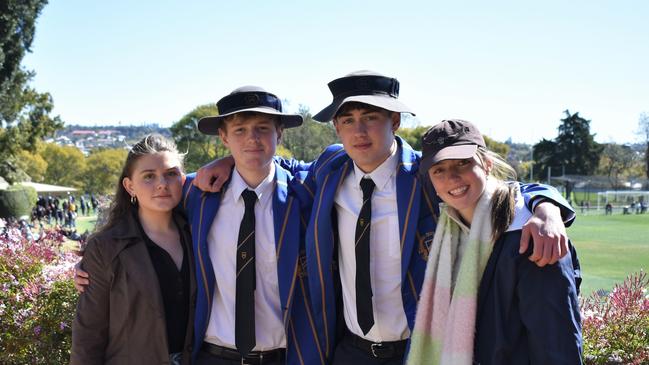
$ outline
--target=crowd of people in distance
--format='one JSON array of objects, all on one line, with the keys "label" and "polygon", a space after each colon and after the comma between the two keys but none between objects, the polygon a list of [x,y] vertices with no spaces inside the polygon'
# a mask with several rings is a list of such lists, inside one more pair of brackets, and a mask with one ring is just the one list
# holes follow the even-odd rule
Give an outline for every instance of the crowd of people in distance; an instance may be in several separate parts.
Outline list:
[{"label": "crowd of people in distance", "polygon": [[4,235],[8,232],[10,228],[17,228],[21,233],[24,238],[31,242],[38,241],[48,227],[57,231],[66,237],[72,240],[83,242],[91,232],[78,232],[76,222],[79,215],[83,216],[94,215],[98,214],[103,201],[108,198],[102,196],[96,196],[93,194],[85,194],[77,197],[69,193],[64,196],[54,196],[50,195],[46,196],[39,195],[36,203],[31,212],[31,216],[0,218],[0,235]]},{"label": "crowd of people in distance", "polygon": [[49,225],[57,225],[66,228],[76,228],[76,220],[79,215],[84,216],[97,213],[99,201],[94,194],[86,195],[81,195],[78,199],[73,195],[68,192],[67,196],[59,197],[50,195],[46,196],[39,196],[35,206],[32,211],[32,222],[40,224],[45,222]]}]

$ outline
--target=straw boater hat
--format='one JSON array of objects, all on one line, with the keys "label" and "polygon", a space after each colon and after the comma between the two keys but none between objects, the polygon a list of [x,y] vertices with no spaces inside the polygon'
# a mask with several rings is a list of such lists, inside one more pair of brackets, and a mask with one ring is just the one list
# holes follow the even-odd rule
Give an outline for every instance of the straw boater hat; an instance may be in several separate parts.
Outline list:
[{"label": "straw boater hat", "polygon": [[301,125],[303,121],[303,117],[298,114],[283,113],[280,99],[275,95],[257,86],[244,86],[234,90],[228,95],[220,99],[217,103],[219,115],[205,117],[201,118],[198,123],[198,128],[202,133],[212,135],[217,135],[220,126],[224,118],[233,114],[247,111],[252,112],[256,112],[278,116],[281,124],[285,128],[293,128]]},{"label": "straw boater hat", "polygon": [[397,100],[399,92],[399,83],[397,79],[387,77],[372,71],[356,71],[345,76],[331,81],[328,85],[333,97],[333,102],[313,117],[316,121],[325,122],[331,121],[343,104],[350,102],[358,102],[382,108],[393,112],[414,114],[409,107]]}]

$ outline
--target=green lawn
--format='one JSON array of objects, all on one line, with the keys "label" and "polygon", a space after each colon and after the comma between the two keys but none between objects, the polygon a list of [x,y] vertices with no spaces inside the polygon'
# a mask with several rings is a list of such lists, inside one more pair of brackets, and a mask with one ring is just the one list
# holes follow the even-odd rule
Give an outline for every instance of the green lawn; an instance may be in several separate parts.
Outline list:
[{"label": "green lawn", "polygon": [[[78,216],[76,220],[76,229],[79,234],[82,234],[87,231],[94,232],[95,225],[97,220],[97,215],[92,215],[90,216]],[[44,220],[44,224],[46,228],[51,228],[55,225],[47,225]]]},{"label": "green lawn", "polygon": [[[573,243],[577,249],[581,264],[583,280],[581,290],[583,295],[588,295],[593,291],[599,289],[611,289],[615,283],[620,283],[630,274],[640,270],[649,271],[649,214],[637,215],[625,215],[617,214],[612,216],[598,215],[578,215],[576,222],[568,229],[568,233]],[[96,222],[96,216],[85,216],[77,218],[77,232],[82,233],[88,230],[92,231]]]},{"label": "green lawn", "polygon": [[619,214],[610,216],[600,215],[579,215],[572,227],[568,229],[568,233],[573,243],[577,249],[581,264],[583,281],[582,286],[582,294],[587,295],[598,289],[611,289],[615,283],[621,282],[630,274],[642,270],[647,271],[649,267],[649,214],[635,215],[624,215]]},{"label": "green lawn", "polygon": [[91,215],[93,216],[81,216],[77,217],[76,224],[78,233],[81,234],[87,231],[93,232],[94,230],[95,224],[97,220],[97,216],[95,215]]}]

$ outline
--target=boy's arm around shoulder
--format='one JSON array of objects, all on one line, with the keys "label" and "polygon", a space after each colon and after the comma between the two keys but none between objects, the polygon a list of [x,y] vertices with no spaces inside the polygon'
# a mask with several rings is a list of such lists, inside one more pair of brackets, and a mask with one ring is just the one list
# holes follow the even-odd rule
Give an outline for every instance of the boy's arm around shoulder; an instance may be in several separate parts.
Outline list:
[{"label": "boy's arm around shoulder", "polygon": [[326,147],[314,161],[306,162],[290,158],[289,159],[278,156],[274,157],[275,162],[279,164],[283,168],[295,175],[300,172],[314,173],[321,170],[321,168],[327,165],[330,161],[345,152],[341,144],[333,144]]},{"label": "boy's arm around shoulder", "polygon": [[542,202],[549,202],[560,208],[561,212],[561,216],[566,227],[569,227],[574,221],[576,216],[574,210],[566,199],[561,194],[557,189],[549,185],[536,183],[519,183],[521,192],[525,201],[527,207],[532,213]]},{"label": "boy's arm around shoulder", "polygon": [[191,173],[184,176],[181,199],[177,207],[177,209],[181,211],[190,222],[191,220],[191,214],[195,205],[193,201],[197,195],[199,197],[202,191],[193,183],[196,178],[197,173]]}]

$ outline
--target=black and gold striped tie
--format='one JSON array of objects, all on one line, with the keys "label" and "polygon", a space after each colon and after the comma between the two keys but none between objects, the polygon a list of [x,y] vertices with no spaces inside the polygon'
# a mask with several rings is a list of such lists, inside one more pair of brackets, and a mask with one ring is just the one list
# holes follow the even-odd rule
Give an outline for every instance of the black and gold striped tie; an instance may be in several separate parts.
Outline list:
[{"label": "black and gold striped tie", "polygon": [[254,207],[257,200],[257,196],[254,191],[247,189],[242,192],[245,205],[245,212],[239,230],[237,252],[236,303],[235,314],[235,346],[243,358],[254,348],[256,343],[255,334],[255,311],[254,294],[256,286],[255,253],[255,218]]},{"label": "black and gold striped tie", "polygon": [[364,334],[368,333],[375,323],[373,313],[371,280],[370,277],[370,240],[371,218],[371,198],[375,185],[371,178],[362,178],[360,184],[363,194],[363,203],[358,217],[355,234],[356,277],[355,279],[356,295],[356,307],[358,323]]}]

